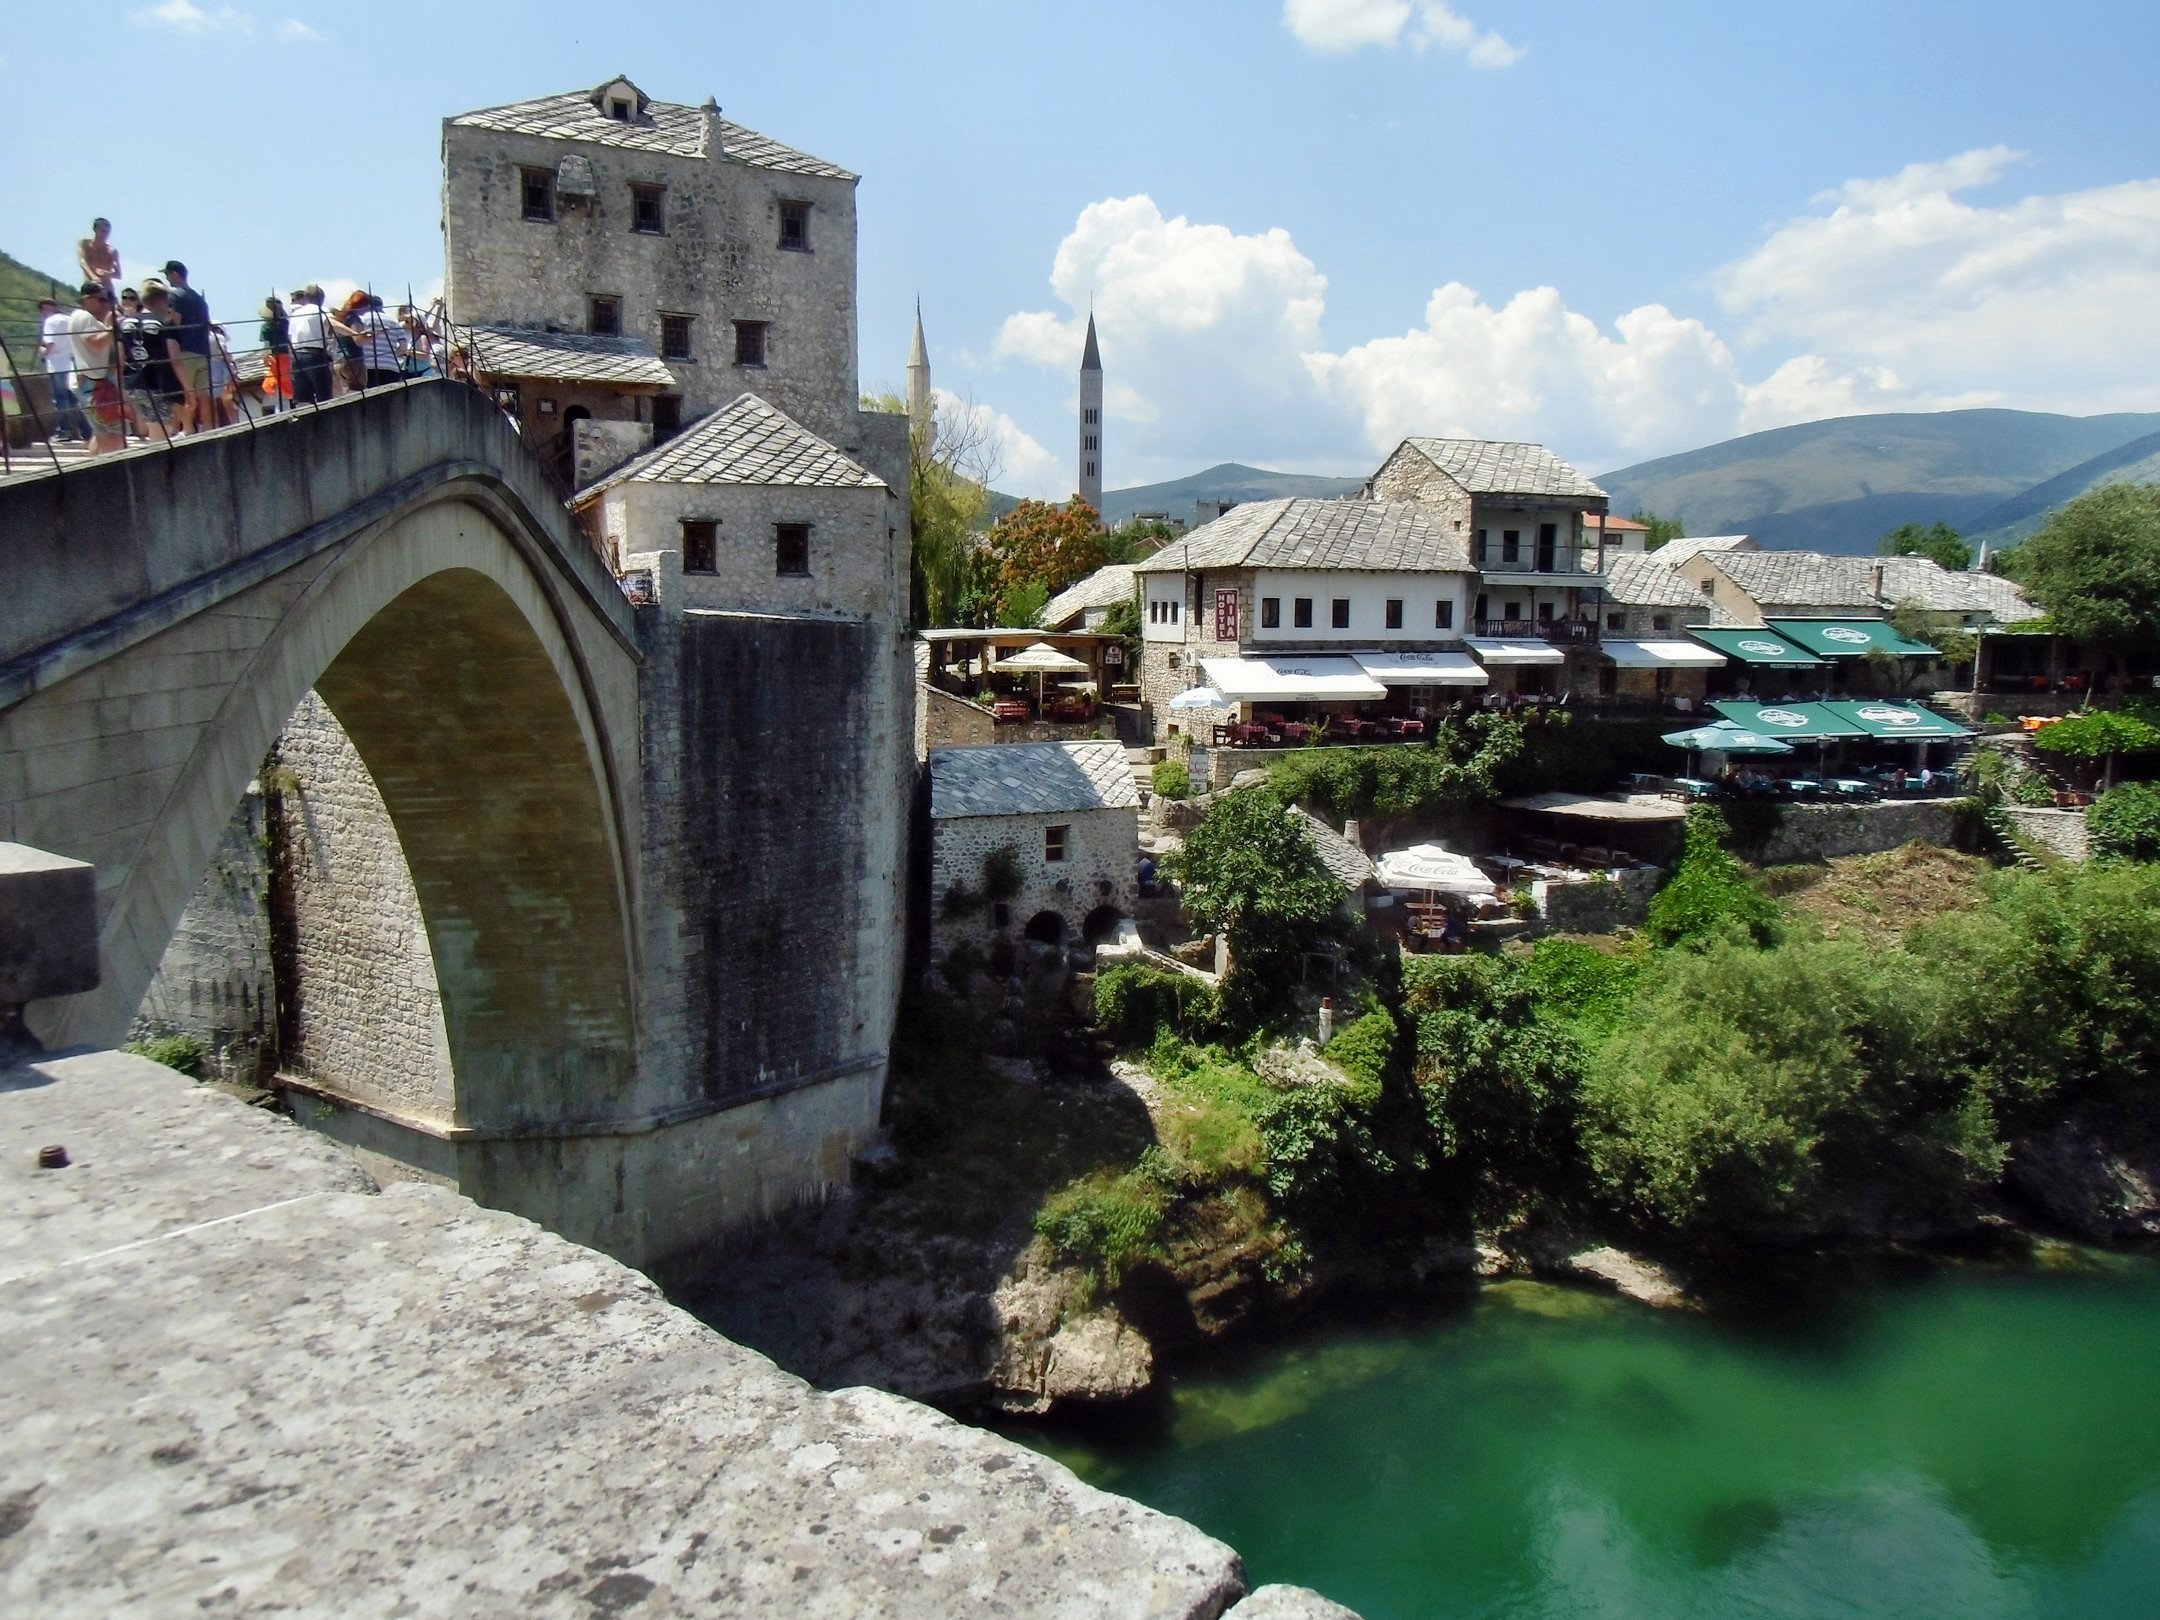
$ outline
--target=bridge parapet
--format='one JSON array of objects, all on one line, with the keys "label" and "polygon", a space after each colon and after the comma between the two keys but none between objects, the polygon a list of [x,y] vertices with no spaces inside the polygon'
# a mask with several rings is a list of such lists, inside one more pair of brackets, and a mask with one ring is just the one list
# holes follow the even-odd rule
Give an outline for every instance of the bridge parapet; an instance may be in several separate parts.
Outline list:
[{"label": "bridge parapet", "polygon": [[[425,486],[462,478],[485,485],[516,510],[532,533],[548,537],[549,564],[562,581],[608,619],[625,648],[635,645],[632,614],[606,565],[576,527],[510,422],[485,395],[461,383],[432,379],[340,399],[332,404],[0,484],[0,545],[6,553],[8,589],[0,599],[0,710],[145,634],[152,634],[394,513]],[[95,648],[71,648],[82,637],[96,640]]]}]

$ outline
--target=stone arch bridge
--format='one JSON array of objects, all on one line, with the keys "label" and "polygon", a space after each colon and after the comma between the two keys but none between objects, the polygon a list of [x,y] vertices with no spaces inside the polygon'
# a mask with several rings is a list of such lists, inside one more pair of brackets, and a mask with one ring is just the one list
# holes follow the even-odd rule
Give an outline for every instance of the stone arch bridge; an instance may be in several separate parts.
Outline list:
[{"label": "stone arch bridge", "polygon": [[[51,1046],[118,1044],[235,807],[297,703],[314,689],[358,748],[392,818],[425,918],[456,1081],[455,1129],[478,1140],[555,1134],[638,1111],[639,660],[632,609],[498,409],[478,392],[448,382],[421,382],[164,448],[125,454],[0,486],[0,836],[96,865],[103,983],[93,992],[32,1004],[31,1028]],[[607,1234],[525,1197],[493,1197],[469,1175],[466,1189],[591,1238]]]}]

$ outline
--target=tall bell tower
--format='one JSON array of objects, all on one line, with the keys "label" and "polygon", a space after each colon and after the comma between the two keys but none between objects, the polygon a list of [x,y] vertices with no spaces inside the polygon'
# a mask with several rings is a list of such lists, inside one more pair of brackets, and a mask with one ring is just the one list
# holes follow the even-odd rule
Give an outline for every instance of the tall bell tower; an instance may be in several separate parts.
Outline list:
[{"label": "tall bell tower", "polygon": [[1100,515],[1102,509],[1103,373],[1092,310],[1089,316],[1079,378],[1080,419],[1077,493]]}]

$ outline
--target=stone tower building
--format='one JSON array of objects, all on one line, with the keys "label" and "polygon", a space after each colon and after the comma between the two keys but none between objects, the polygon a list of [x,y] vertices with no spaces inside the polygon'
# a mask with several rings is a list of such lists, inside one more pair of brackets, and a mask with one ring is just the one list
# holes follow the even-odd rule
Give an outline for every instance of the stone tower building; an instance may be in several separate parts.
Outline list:
[{"label": "stone tower building", "polygon": [[529,438],[560,427],[567,414],[649,424],[657,439],[751,391],[848,451],[865,448],[857,435],[856,174],[723,119],[714,100],[695,106],[655,101],[625,77],[589,89],[454,116],[443,123],[445,301],[455,323],[500,330],[477,340],[492,381],[518,385]]},{"label": "stone tower building", "polygon": [[918,448],[918,454],[927,457],[935,448],[935,407],[930,365],[918,299],[911,350],[907,368],[907,402],[911,434]]},{"label": "stone tower building", "polygon": [[1093,316],[1090,312],[1080,370],[1079,477],[1077,486],[1080,497],[1100,515],[1103,496],[1102,461],[1103,374]]}]

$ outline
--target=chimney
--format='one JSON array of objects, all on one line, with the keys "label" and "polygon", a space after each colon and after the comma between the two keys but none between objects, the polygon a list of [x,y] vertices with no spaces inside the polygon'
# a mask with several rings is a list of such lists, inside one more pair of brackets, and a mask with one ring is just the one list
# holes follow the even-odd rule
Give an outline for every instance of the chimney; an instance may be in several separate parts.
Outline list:
[{"label": "chimney", "polygon": [[1879,606],[1882,601],[1884,586],[1884,564],[1879,560],[1874,560],[1869,565],[1870,598],[1871,604]]},{"label": "chimney", "polygon": [[707,158],[717,158],[723,155],[720,108],[715,97],[709,97],[700,109],[703,118],[705,139],[704,154]]}]

